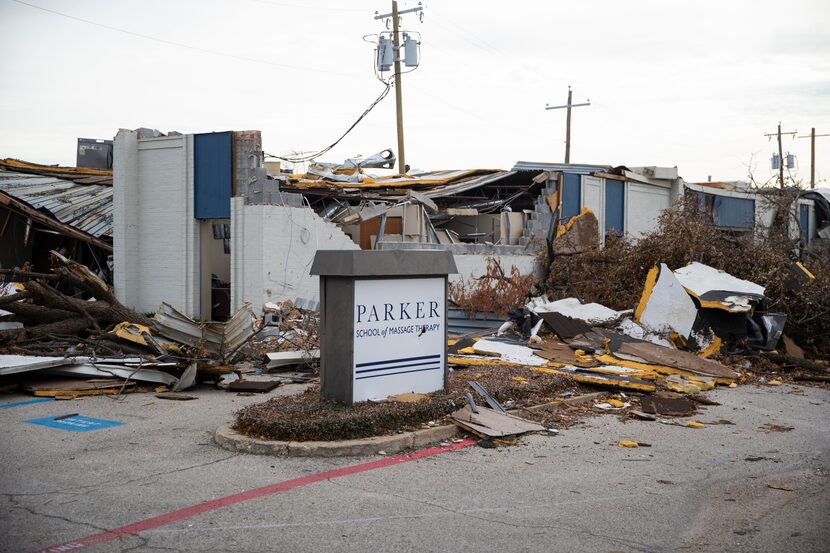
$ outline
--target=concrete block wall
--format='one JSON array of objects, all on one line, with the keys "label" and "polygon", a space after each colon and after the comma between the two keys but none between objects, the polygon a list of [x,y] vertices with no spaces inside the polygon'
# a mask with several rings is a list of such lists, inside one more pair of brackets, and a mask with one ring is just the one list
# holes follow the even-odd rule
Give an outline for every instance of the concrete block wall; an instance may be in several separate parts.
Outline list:
[{"label": "concrete block wall", "polygon": [[332,249],[355,250],[360,248],[338,226],[321,218],[311,208],[276,205],[247,205],[244,198],[234,197],[231,201],[231,300],[232,310],[236,310],[246,301],[251,302],[255,311],[260,311],[264,303],[270,301],[294,300],[300,298],[319,300],[319,278],[308,274],[314,255],[318,249]]},{"label": "concrete block wall", "polygon": [[135,131],[121,130],[114,140],[114,287],[117,298],[126,305],[140,312],[154,312],[163,300],[193,317],[200,317],[199,253],[200,249],[198,221],[194,219],[193,178],[193,135],[139,139]]}]

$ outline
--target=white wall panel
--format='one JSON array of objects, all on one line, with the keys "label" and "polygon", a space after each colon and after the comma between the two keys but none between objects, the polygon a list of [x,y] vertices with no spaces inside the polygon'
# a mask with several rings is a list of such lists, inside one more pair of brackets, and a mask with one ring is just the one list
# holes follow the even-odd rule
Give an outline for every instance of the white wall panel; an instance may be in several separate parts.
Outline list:
[{"label": "white wall panel", "polygon": [[628,180],[625,203],[626,207],[626,227],[628,235],[634,238],[638,238],[656,229],[661,212],[671,206],[671,189],[635,183]]},{"label": "white wall panel", "polygon": [[309,208],[272,205],[246,205],[240,196],[231,199],[231,296],[232,310],[238,309],[245,301],[251,302],[255,311],[259,311],[265,302],[272,301],[293,300],[297,298],[319,299],[319,277],[309,275],[309,269],[317,249],[356,250],[360,248],[336,225],[324,220]]}]

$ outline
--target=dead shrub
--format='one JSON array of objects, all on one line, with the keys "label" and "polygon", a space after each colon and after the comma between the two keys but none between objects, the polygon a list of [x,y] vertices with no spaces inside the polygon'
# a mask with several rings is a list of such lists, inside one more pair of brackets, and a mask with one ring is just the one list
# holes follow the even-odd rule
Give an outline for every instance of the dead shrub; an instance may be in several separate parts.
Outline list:
[{"label": "dead shrub", "polygon": [[427,399],[414,403],[388,402],[379,403],[361,402],[350,407],[333,401],[321,399],[318,388],[311,388],[302,394],[274,397],[263,403],[248,406],[235,413],[234,430],[258,438],[278,440],[331,440],[354,439],[393,433],[398,430],[414,429],[430,421],[438,421],[466,404],[464,393],[470,391],[467,381],[476,379],[500,402],[514,401],[517,407],[549,402],[556,393],[567,391],[578,393],[586,389],[567,376],[535,373],[527,368],[503,366],[483,366],[479,369],[450,372],[448,391],[430,394]]},{"label": "dead shrub", "polygon": [[[822,356],[830,355],[830,260],[825,256],[807,255],[803,262],[816,277],[815,281],[795,290],[785,284],[790,278],[789,268],[798,260],[796,243],[787,236],[787,225],[794,222],[778,217],[765,235],[737,234],[716,228],[693,203],[688,202],[663,212],[656,230],[635,242],[610,237],[603,249],[576,255],[555,257],[550,263],[545,288],[551,300],[574,296],[585,302],[598,302],[615,309],[629,309],[636,306],[641,295],[648,270],[657,263],[665,263],[673,270],[695,261],[706,264],[765,287],[770,311],[785,313],[788,317],[785,332],[812,354]],[[770,194],[767,200],[778,203],[778,213],[787,213],[794,196],[785,193]]]},{"label": "dead shrub", "polygon": [[506,275],[499,261],[488,257],[486,261],[486,273],[472,282],[449,283],[449,292],[451,301],[466,312],[472,318],[476,312],[493,313],[499,317],[505,317],[514,306],[522,306],[526,303],[533,281],[533,275],[522,275],[515,266],[511,266],[510,275]]}]

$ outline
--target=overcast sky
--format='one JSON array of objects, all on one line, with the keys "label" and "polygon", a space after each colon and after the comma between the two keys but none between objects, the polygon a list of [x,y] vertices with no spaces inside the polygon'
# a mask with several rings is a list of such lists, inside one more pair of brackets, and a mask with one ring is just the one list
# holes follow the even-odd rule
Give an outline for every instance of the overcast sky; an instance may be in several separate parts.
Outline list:
[{"label": "overcast sky", "polygon": [[[422,65],[403,79],[407,163],[421,169],[508,168],[518,160],[564,161],[565,111],[544,111],[545,104],[563,104],[572,84],[575,102],[590,99],[592,106],[573,109],[572,163],[678,166],[681,175],[689,181],[745,179],[751,164],[759,181],[771,178],[769,158],[776,145],[765,137],[781,121],[786,132],[830,134],[830,4],[827,0],[682,2],[626,0],[565,2],[426,0],[424,20],[404,15],[403,28],[422,33]],[[74,165],[76,137],[112,138],[119,128],[149,127],[186,133],[254,129],[262,130],[265,151],[279,155],[325,147],[341,134],[383,89],[373,74],[373,47],[361,37],[385,30],[384,24],[373,19],[374,11],[388,12],[391,1],[336,0],[25,0],[30,4],[65,14],[60,16],[13,0],[0,0],[0,156]],[[323,160],[334,161],[396,147],[394,94],[390,94]],[[798,155],[798,176],[809,180],[810,139],[784,138],[784,150]],[[817,175],[830,187],[830,136],[817,139]]]}]

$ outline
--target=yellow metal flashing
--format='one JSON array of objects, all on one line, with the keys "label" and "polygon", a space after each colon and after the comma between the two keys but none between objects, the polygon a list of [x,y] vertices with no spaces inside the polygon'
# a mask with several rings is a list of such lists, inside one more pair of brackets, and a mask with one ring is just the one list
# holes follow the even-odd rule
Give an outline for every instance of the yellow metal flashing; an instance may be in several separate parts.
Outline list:
[{"label": "yellow metal flashing", "polygon": [[[679,375],[697,377],[701,376],[689,371],[668,366],[662,365],[642,363],[617,358],[610,355],[607,354],[603,355],[595,355],[595,359],[608,364],[618,365],[624,367],[638,369],[645,371],[650,371],[665,375]],[[717,384],[729,384],[735,381],[733,379],[712,377]]]},{"label": "yellow metal flashing", "polygon": [[646,280],[644,290],[641,296],[640,301],[635,311],[634,316],[635,321],[639,323],[643,313],[650,298],[659,275],[660,268],[657,264],[649,270]]},{"label": "yellow metal flashing", "polygon": [[723,346],[723,342],[719,336],[715,336],[713,341],[703,350],[696,355],[702,358],[707,358],[714,354],[719,352]]},{"label": "yellow metal flashing", "polygon": [[796,262],[796,266],[803,271],[806,276],[807,276],[809,280],[813,281],[817,280],[813,273],[806,268],[801,262]]},{"label": "yellow metal flashing", "polygon": [[554,368],[538,367],[534,367],[530,369],[537,373],[555,374],[568,376],[579,382],[589,384],[607,386],[626,389],[649,392],[654,392],[656,388],[655,384],[634,382],[623,380],[618,380],[600,375],[592,375],[588,373],[575,373],[563,370],[559,370]]}]

